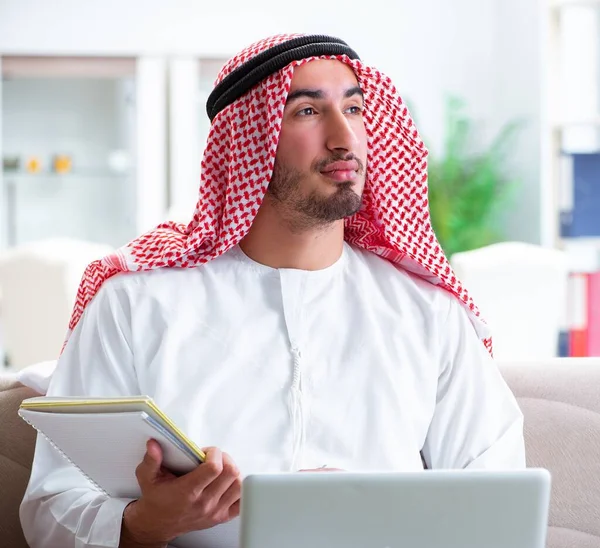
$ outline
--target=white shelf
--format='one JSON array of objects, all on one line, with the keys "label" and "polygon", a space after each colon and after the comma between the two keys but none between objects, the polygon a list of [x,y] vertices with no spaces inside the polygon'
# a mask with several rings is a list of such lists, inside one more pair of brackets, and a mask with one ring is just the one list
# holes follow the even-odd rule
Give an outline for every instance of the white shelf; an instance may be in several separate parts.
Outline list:
[{"label": "white shelf", "polygon": [[571,7],[596,7],[600,8],[600,0],[551,0],[551,6],[554,8],[559,9]]},{"label": "white shelf", "polygon": [[117,179],[130,177],[131,173],[123,173],[96,171],[75,171],[66,173],[46,172],[32,173],[6,170],[2,172],[2,177],[6,180],[30,180],[32,181],[48,179],[68,179],[72,180],[79,179]]},{"label": "white shelf", "polygon": [[553,123],[553,127],[558,130],[569,129],[575,127],[596,127],[600,128],[600,115],[593,117],[578,119],[574,119],[558,120]]},{"label": "white shelf", "polygon": [[562,246],[569,247],[574,247],[585,246],[589,247],[600,248],[600,236],[595,237],[589,236],[591,237],[576,237],[568,238],[562,237],[560,240]]},{"label": "white shelf", "polygon": [[600,237],[580,237],[576,238],[560,238],[558,247],[566,253],[568,264],[571,270],[575,272],[597,272],[600,268]]},{"label": "white shelf", "polygon": [[19,78],[113,78],[134,77],[136,65],[134,58],[114,57],[65,57],[3,56],[1,76],[12,79]]}]

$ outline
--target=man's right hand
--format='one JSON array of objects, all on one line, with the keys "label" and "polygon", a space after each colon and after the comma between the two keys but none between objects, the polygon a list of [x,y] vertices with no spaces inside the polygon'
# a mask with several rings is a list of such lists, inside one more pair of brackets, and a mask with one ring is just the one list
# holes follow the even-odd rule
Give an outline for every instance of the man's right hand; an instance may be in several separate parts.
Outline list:
[{"label": "man's right hand", "polygon": [[216,448],[206,448],[206,461],[187,474],[177,477],[161,467],[162,461],[162,452],[159,444],[155,440],[150,440],[143,460],[136,469],[136,476],[142,493],[140,498],[127,506],[124,513],[121,534],[120,548],[163,547],[175,538],[190,531],[206,529],[228,521],[238,516],[240,509],[241,483],[240,473],[230,456]]}]

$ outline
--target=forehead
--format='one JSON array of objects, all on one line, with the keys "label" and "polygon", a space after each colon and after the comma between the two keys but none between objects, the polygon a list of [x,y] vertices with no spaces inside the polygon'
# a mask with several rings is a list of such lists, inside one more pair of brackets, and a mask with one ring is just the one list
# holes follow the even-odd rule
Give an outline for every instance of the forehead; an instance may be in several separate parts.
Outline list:
[{"label": "forehead", "polygon": [[300,88],[316,88],[320,89],[331,88],[341,88],[345,89],[359,85],[358,81],[354,72],[350,66],[338,60],[324,60],[320,59],[311,61],[295,67],[291,83],[291,91]]}]

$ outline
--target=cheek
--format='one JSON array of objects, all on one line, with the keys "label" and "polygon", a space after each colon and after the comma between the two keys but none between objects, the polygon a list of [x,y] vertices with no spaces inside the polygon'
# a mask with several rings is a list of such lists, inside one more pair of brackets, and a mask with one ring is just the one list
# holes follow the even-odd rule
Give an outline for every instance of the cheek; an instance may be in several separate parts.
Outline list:
[{"label": "cheek", "polygon": [[362,123],[357,133],[358,142],[358,146],[362,160],[366,162],[368,147],[368,138],[366,128]]},{"label": "cheek", "polygon": [[312,162],[317,155],[316,139],[304,132],[282,131],[280,137],[277,153],[277,160],[301,170],[309,169]]}]

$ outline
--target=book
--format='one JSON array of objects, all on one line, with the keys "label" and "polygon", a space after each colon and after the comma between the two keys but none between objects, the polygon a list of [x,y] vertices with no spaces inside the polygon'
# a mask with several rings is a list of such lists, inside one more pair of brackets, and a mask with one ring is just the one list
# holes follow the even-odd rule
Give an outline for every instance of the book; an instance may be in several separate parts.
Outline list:
[{"label": "book", "polygon": [[568,323],[569,327],[569,357],[587,357],[588,331],[588,273],[580,272],[570,272],[568,280],[568,297],[569,319]]},{"label": "book", "polygon": [[560,235],[564,238],[595,237],[600,236],[600,218],[598,214],[600,207],[600,153],[576,153],[572,154],[563,154],[561,158],[561,169],[559,193],[560,225]]},{"label": "book", "polygon": [[600,271],[589,273],[588,286],[588,341],[587,356],[600,357]]},{"label": "book", "polygon": [[18,411],[19,415],[42,435],[98,489],[104,493],[113,497],[136,498],[141,495],[135,472],[146,451],[146,441],[154,438],[161,446],[163,453],[163,466],[177,475],[186,474],[205,461],[205,454],[163,413],[149,396],[136,396],[115,398],[61,397],[43,397],[24,399]]}]

